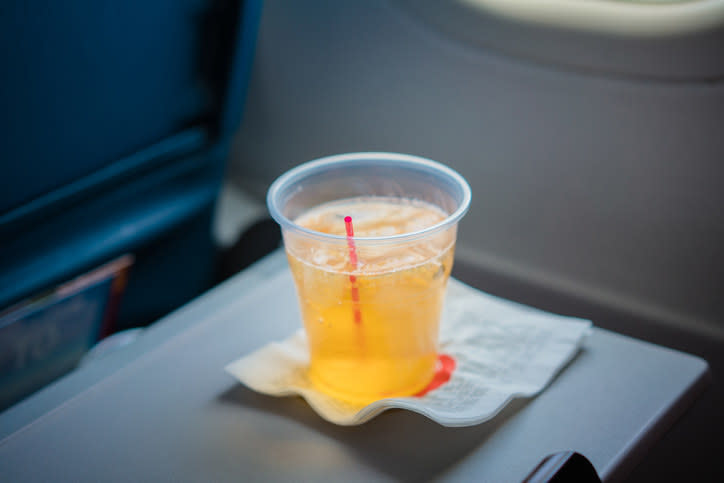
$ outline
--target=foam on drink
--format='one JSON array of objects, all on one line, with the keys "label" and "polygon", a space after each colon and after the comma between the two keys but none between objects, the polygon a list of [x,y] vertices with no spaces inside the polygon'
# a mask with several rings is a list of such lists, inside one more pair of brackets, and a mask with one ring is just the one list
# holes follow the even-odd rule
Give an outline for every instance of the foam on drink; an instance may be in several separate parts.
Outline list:
[{"label": "foam on drink", "polygon": [[[432,226],[446,219],[446,214],[436,206],[424,202],[394,198],[372,197],[363,197],[322,204],[304,213],[294,220],[295,224],[322,233],[342,236],[346,235],[344,218],[349,215],[354,221],[355,239],[370,237],[390,236],[416,232]],[[364,257],[359,258],[357,272],[367,274],[386,272],[429,261],[454,241],[450,236],[429,239],[417,244],[401,246],[363,247]],[[293,247],[301,259],[322,269],[339,270],[351,270],[348,251],[341,245],[337,247],[317,244],[295,243]]]}]

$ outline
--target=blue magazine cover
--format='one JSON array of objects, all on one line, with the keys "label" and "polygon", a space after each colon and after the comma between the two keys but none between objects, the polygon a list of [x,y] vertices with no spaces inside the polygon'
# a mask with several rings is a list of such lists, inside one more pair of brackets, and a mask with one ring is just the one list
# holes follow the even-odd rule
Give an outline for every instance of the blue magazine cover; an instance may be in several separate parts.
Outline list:
[{"label": "blue magazine cover", "polygon": [[122,293],[125,287],[128,271],[133,262],[132,255],[125,255],[63,284],[21,302],[0,313],[0,411],[6,408],[74,368],[83,356],[97,341],[111,333]]}]

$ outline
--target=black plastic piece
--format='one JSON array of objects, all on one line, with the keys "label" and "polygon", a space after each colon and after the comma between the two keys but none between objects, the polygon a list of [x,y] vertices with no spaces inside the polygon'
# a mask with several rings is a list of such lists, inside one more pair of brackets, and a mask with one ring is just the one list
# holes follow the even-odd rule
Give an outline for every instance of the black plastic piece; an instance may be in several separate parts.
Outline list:
[{"label": "black plastic piece", "polygon": [[602,483],[595,469],[589,460],[579,453],[572,451],[565,451],[552,454],[543,459],[538,465],[523,481],[523,483],[566,483],[570,482],[583,483]]},{"label": "black plastic piece", "polygon": [[281,232],[278,224],[269,217],[258,220],[243,232],[233,246],[221,252],[217,263],[216,284],[221,282],[232,276],[281,246],[282,239]]}]

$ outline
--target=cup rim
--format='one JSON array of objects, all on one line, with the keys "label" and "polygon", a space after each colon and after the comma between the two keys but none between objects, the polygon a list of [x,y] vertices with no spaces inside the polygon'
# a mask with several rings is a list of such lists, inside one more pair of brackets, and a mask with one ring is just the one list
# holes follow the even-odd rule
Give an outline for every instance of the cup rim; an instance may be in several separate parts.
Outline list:
[{"label": "cup rim", "polygon": [[355,241],[362,244],[375,243],[403,242],[425,237],[448,228],[459,221],[469,209],[471,198],[471,189],[466,180],[456,171],[436,161],[415,155],[385,152],[356,152],[322,157],[301,164],[281,175],[272,183],[267,193],[267,205],[273,219],[284,229],[296,231],[310,237],[325,241],[346,242],[346,236],[321,233],[298,225],[282,214],[276,203],[278,195],[284,187],[293,182],[327,166],[367,160],[371,161],[390,160],[398,163],[418,166],[422,165],[437,171],[451,179],[461,188],[463,196],[458,208],[443,220],[426,228],[412,232],[394,235],[367,237],[354,237]]}]

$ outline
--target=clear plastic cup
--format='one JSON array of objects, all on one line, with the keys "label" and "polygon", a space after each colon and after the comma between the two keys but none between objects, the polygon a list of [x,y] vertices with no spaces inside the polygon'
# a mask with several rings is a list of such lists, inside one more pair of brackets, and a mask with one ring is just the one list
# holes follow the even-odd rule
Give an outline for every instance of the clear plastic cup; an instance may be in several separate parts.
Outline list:
[{"label": "clear plastic cup", "polygon": [[[439,323],[446,286],[451,270],[458,223],[469,207],[471,196],[469,185],[458,173],[439,163],[416,156],[390,153],[351,153],[323,158],[300,165],[278,178],[268,190],[267,203],[272,216],[281,226],[287,255],[295,283],[310,353],[309,378],[321,391],[355,404],[365,404],[382,398],[413,395],[424,389],[432,379],[437,356]],[[345,216],[351,216],[357,234],[350,238],[345,231]]]}]

